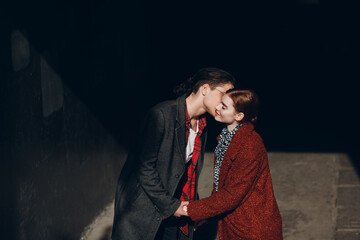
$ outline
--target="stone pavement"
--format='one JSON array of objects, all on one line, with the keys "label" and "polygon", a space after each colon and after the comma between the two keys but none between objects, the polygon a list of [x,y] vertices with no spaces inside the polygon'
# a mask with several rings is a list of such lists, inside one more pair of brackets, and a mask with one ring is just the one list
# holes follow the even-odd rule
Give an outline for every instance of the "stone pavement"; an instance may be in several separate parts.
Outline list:
[{"label": "stone pavement", "polygon": [[[280,153],[270,152],[269,159],[275,194],[283,220],[283,235],[285,240],[360,240],[360,179],[349,158],[346,154],[321,153]],[[113,203],[110,203],[98,217],[83,231],[82,240],[109,240],[113,217]],[[212,186],[212,175],[213,157],[212,153],[207,153],[203,170],[199,182],[199,193],[202,198],[210,195]],[[208,240],[216,239],[216,228],[210,225],[206,225],[198,230],[199,239]]]}]

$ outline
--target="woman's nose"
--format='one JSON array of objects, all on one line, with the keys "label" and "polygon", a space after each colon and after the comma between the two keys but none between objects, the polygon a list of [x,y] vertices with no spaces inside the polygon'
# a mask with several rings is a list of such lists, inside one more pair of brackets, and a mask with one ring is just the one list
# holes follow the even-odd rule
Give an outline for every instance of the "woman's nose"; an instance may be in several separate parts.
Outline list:
[{"label": "woman's nose", "polygon": [[221,109],[221,105],[223,104],[220,104],[216,106],[216,110],[220,110]]}]

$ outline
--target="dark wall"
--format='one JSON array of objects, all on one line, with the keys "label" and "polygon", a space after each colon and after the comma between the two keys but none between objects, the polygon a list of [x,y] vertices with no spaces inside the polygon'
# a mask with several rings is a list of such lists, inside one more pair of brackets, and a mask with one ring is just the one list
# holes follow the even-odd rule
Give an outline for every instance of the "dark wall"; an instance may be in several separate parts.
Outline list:
[{"label": "dark wall", "polygon": [[[114,198],[116,182],[118,176],[126,155],[126,150],[118,144],[112,136],[79,97],[74,94],[55,70],[58,65],[50,65],[45,55],[39,53],[28,40],[27,32],[9,28],[1,47],[5,53],[2,57],[3,70],[1,82],[2,98],[4,105],[2,116],[1,128],[5,137],[1,139],[2,146],[1,159],[1,190],[3,194],[1,198],[1,226],[4,239],[80,239],[80,235],[86,225],[90,223],[94,217],[102,211],[103,207],[111,202]],[[54,54],[59,53],[57,49],[52,52],[47,52],[47,57],[55,59]]]}]

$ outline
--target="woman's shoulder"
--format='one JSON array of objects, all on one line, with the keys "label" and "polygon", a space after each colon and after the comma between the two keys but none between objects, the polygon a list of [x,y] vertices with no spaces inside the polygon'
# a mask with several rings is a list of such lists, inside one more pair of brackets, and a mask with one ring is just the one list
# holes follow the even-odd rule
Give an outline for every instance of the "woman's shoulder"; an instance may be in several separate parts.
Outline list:
[{"label": "woman's shoulder", "polygon": [[251,145],[255,147],[262,147],[264,145],[263,140],[260,134],[254,129],[251,133],[248,138],[247,144]]},{"label": "woman's shoulder", "polygon": [[258,132],[256,131],[255,126],[251,123],[244,123],[239,129],[235,135],[238,138],[245,138],[250,141],[258,141],[262,142],[262,138]]},{"label": "woman's shoulder", "polygon": [[235,141],[233,142],[237,143],[232,145],[234,146],[240,150],[247,151],[247,152],[251,151],[256,152],[260,150],[264,150],[264,145],[263,140],[259,133],[255,131],[254,125],[250,123],[246,123],[240,127],[238,131],[234,136],[231,142]]}]

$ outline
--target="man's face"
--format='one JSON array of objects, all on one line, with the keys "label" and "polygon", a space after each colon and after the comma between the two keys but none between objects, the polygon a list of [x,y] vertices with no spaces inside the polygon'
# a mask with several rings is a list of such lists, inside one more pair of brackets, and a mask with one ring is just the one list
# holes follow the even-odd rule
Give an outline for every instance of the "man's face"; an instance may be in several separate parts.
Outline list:
[{"label": "man's face", "polygon": [[222,98],[227,90],[234,88],[233,84],[229,83],[225,83],[227,84],[220,85],[212,89],[209,87],[208,87],[206,95],[205,94],[204,104],[206,111],[214,117],[215,117],[215,113],[216,107],[222,102]]}]

